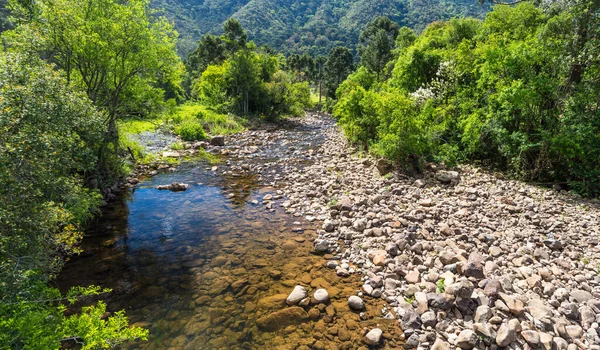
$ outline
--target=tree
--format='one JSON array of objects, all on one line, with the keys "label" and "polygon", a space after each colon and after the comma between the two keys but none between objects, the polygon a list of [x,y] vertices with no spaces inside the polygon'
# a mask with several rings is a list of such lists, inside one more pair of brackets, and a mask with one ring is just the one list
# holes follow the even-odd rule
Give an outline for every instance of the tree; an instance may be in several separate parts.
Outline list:
[{"label": "tree", "polygon": [[392,58],[392,52],[394,48],[395,41],[398,36],[399,30],[399,25],[391,20],[387,17],[378,17],[367,25],[360,37],[359,51],[361,58],[361,63],[370,71],[376,74],[378,81],[380,76],[387,64]]},{"label": "tree", "polygon": [[257,54],[249,50],[240,50],[228,62],[226,70],[226,77],[231,95],[235,97],[237,108],[237,112],[243,114],[248,114],[250,110],[250,93],[259,86],[260,78],[260,73]]},{"label": "tree", "polygon": [[222,38],[211,34],[205,34],[199,41],[196,48],[188,57],[186,61],[186,66],[188,74],[193,77],[196,77],[202,74],[209,65],[218,65],[223,63],[227,57],[226,52],[225,43]]},{"label": "tree", "polygon": [[100,318],[106,311],[104,304],[87,307],[81,315],[65,316],[65,303],[81,295],[97,295],[100,291],[94,288],[73,290],[66,296],[48,285],[62,267],[64,257],[79,251],[76,246],[82,236],[82,226],[98,209],[101,197],[98,192],[84,187],[84,174],[94,171],[98,151],[103,137],[103,120],[105,116],[92,105],[85,94],[68,85],[63,75],[37,57],[35,53],[0,53],[0,165],[0,254],[0,345],[12,349],[60,349],[62,339],[72,338],[91,347],[106,347],[124,340],[147,337],[147,332],[138,328],[128,328],[127,320],[121,311],[106,320]]},{"label": "tree", "polygon": [[381,74],[389,61],[393,58],[392,53],[392,44],[387,34],[384,30],[379,30],[375,36],[370,41],[366,48],[362,51],[361,62],[368,70],[376,74],[378,81],[380,78]]},{"label": "tree", "polygon": [[[17,40],[30,37],[23,32],[43,32],[43,38],[38,47],[47,59],[65,72],[68,83],[75,87],[81,87],[96,106],[107,112],[105,137],[99,152],[96,173],[100,180],[111,177],[115,170],[110,168],[110,159],[118,156],[118,140],[117,119],[132,111],[123,110],[123,100],[130,90],[157,89],[158,78],[178,84],[182,70],[182,65],[176,53],[177,34],[165,18],[153,16],[146,0],[132,0],[125,2],[110,0],[57,0],[36,2],[38,14],[35,20],[17,27]],[[12,42],[13,46],[20,46]]]},{"label": "tree", "polygon": [[389,37],[392,42],[395,40],[398,35],[400,28],[398,24],[390,19],[386,16],[380,16],[375,19],[366,25],[365,29],[361,34],[359,40],[360,45],[364,47],[373,39],[383,30]]},{"label": "tree", "polygon": [[335,93],[337,88],[353,70],[354,66],[353,61],[353,57],[349,49],[345,47],[336,47],[331,50],[324,66],[325,85],[326,87],[328,96],[335,99]]},{"label": "tree", "polygon": [[225,42],[225,46],[230,55],[232,55],[239,50],[244,49],[248,41],[248,36],[246,32],[243,28],[239,21],[233,18],[229,18],[224,24],[223,28],[224,32],[222,37]]}]

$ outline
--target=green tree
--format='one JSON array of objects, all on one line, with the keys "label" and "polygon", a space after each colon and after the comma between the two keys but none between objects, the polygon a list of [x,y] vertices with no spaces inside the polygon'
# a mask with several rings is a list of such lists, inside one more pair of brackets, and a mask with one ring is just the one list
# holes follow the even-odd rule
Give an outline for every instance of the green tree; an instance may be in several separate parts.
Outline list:
[{"label": "green tree", "polygon": [[338,87],[353,70],[354,65],[353,61],[353,57],[349,49],[344,47],[336,47],[330,51],[329,55],[325,64],[324,65],[325,84],[328,96],[335,99],[335,92]]},{"label": "green tree", "polygon": [[[65,72],[68,83],[73,86],[82,88],[93,103],[107,112],[107,117],[105,137],[99,152],[96,176],[109,177],[115,170],[108,167],[118,155],[118,140],[117,119],[132,112],[123,107],[136,108],[136,106],[124,105],[124,98],[131,90],[158,89],[159,77],[177,87],[182,71],[182,65],[175,51],[177,35],[170,24],[162,17],[154,16],[148,6],[148,2],[143,0],[134,0],[123,2],[112,0],[54,0],[35,3],[39,13],[34,20],[18,27],[13,38],[28,40],[31,36],[23,32],[42,32],[42,40],[35,49],[43,50],[45,57]],[[13,47],[20,44],[12,42]]]},{"label": "green tree", "polygon": [[222,37],[225,43],[226,50],[232,55],[239,50],[245,48],[248,41],[248,36],[246,32],[240,23],[240,22],[235,19],[231,18],[224,23],[223,30],[224,32]]},{"label": "green tree", "polygon": [[251,93],[256,93],[257,89],[260,85],[260,70],[258,60],[258,55],[254,52],[250,50],[243,50],[235,53],[233,57],[227,62],[226,75],[228,82],[229,93],[235,98],[236,112],[247,115],[250,110],[250,97]]},{"label": "green tree", "polygon": [[122,311],[105,320],[99,318],[105,311],[103,303],[85,309],[83,314],[67,317],[65,303],[75,301],[78,295],[97,295],[100,291],[94,288],[73,290],[66,297],[47,285],[62,267],[63,258],[79,251],[76,246],[82,237],[82,227],[98,209],[101,197],[97,191],[88,189],[84,184],[84,174],[94,171],[98,151],[104,133],[103,122],[105,116],[92,105],[86,95],[69,86],[63,76],[32,53],[0,53],[0,180],[0,291],[0,345],[13,349],[60,349],[64,339],[75,339],[89,348],[106,348],[123,340],[145,338],[148,331],[129,327]]},{"label": "green tree", "polygon": [[392,52],[393,46],[386,32],[383,29],[378,31],[375,35],[369,42],[362,52],[361,58],[361,62],[367,69],[376,74],[378,81],[388,63],[392,58]]}]

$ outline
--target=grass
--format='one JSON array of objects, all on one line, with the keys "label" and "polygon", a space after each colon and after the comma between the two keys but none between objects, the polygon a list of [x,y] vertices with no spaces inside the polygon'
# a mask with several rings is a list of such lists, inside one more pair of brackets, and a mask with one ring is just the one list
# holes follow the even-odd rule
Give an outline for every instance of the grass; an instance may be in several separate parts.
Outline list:
[{"label": "grass", "polygon": [[244,131],[246,122],[241,118],[231,115],[219,113],[201,104],[189,104],[178,106],[174,114],[169,118],[176,126],[186,122],[198,122],[208,134],[215,135],[229,135]]},{"label": "grass", "polygon": [[144,132],[154,132],[158,129],[164,129],[172,132],[178,135],[185,141],[193,141],[205,139],[208,134],[213,135],[228,135],[238,133],[246,129],[246,120],[232,115],[219,113],[206,106],[195,103],[188,103],[175,108],[175,111],[168,115],[146,119],[133,118],[119,121],[120,143],[122,148],[130,150],[138,162],[147,163],[153,160],[145,152],[143,147],[129,137],[128,135],[140,134]]}]

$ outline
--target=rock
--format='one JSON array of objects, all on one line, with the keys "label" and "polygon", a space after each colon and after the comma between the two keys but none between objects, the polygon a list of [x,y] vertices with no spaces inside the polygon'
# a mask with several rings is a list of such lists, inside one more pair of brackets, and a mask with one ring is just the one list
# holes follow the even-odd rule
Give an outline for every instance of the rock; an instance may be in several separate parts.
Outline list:
[{"label": "rock", "polygon": [[532,299],[528,301],[527,309],[528,311],[534,318],[539,320],[552,315],[551,310],[548,309],[541,300],[537,299]]},{"label": "rock", "polygon": [[225,144],[225,140],[224,136],[213,136],[210,141],[210,145],[215,146],[224,146]]},{"label": "rock", "polygon": [[438,337],[434,343],[431,348],[431,350],[450,350],[450,344],[446,342],[441,338]]},{"label": "rock", "polygon": [[533,346],[540,344],[540,336],[538,332],[533,330],[525,330],[521,332],[521,336],[524,338],[527,343]]},{"label": "rock", "polygon": [[377,251],[373,258],[373,264],[377,266],[384,266],[385,264],[385,263],[387,252],[383,250],[379,251]]},{"label": "rock", "polygon": [[470,349],[474,348],[477,344],[478,338],[476,334],[471,330],[470,329],[466,329],[462,331],[461,331],[456,341],[456,345],[462,349]]},{"label": "rock", "polygon": [[438,171],[435,176],[436,179],[440,182],[446,184],[457,184],[460,180],[460,175],[458,172],[454,171]]},{"label": "rock", "polygon": [[578,339],[582,337],[583,333],[583,329],[581,326],[577,325],[570,325],[565,327],[566,328],[566,332],[572,340],[573,339]]},{"label": "rock", "polygon": [[379,159],[376,164],[376,167],[380,175],[382,176],[386,175],[392,171],[392,166],[387,160],[383,159]]},{"label": "rock", "polygon": [[484,294],[489,297],[497,297],[500,293],[504,292],[504,290],[501,284],[498,280],[489,280],[485,286],[484,289]]},{"label": "rock", "polygon": [[379,344],[383,333],[381,329],[378,328],[374,328],[365,335],[364,339],[363,339],[366,344],[372,346]]},{"label": "rock", "polygon": [[315,240],[315,245],[314,243],[315,251],[318,255],[319,254],[327,253],[329,250],[329,241],[324,239],[318,239],[320,240]]},{"label": "rock", "polygon": [[162,153],[162,157],[165,158],[179,158],[181,156],[178,152],[172,151],[166,151]]},{"label": "rock", "polygon": [[273,332],[291,325],[298,325],[309,320],[309,315],[304,309],[298,306],[295,306],[287,308],[272,313],[257,319],[256,323],[259,329],[269,332]]},{"label": "rock", "polygon": [[402,317],[402,323],[403,329],[418,329],[422,326],[422,321],[420,317],[414,310],[410,309],[406,311]]},{"label": "rock", "polygon": [[502,324],[498,330],[496,338],[496,342],[498,346],[505,347],[512,343],[512,342],[516,341],[517,337],[517,333],[521,331],[521,325],[517,319],[512,319],[507,322]]},{"label": "rock", "polygon": [[431,311],[427,311],[421,315],[421,320],[424,327],[430,327],[434,328],[437,323],[437,318],[435,312]]},{"label": "rock", "polygon": [[350,296],[348,300],[348,304],[351,309],[357,311],[362,311],[365,309],[365,305],[363,300],[360,297],[356,296]]},{"label": "rock", "polygon": [[582,304],[583,304],[592,299],[594,299],[593,298],[592,294],[586,291],[582,290],[575,290],[570,293],[570,297],[576,302]]},{"label": "rock", "polygon": [[329,296],[328,292],[324,289],[320,288],[322,289],[317,289],[314,294],[314,298],[317,303],[325,303],[329,300]]},{"label": "rock", "polygon": [[302,286],[298,285],[297,285],[286,299],[286,303],[289,305],[295,305],[299,303],[302,299],[306,298],[308,294],[306,288]]},{"label": "rock", "polygon": [[480,261],[469,261],[463,268],[463,274],[467,277],[472,277],[477,279],[481,279],[485,278],[484,271],[484,266],[482,262]]},{"label": "rock", "polygon": [[405,280],[409,283],[413,284],[418,283],[420,279],[420,275],[419,271],[412,271],[405,276]]},{"label": "rock", "polygon": [[189,187],[189,185],[188,184],[180,183],[174,183],[167,185],[163,185],[157,186],[157,189],[160,190],[167,190],[175,192],[179,192],[186,191]]},{"label": "rock", "polygon": [[480,305],[476,310],[473,319],[475,323],[486,323],[493,315],[491,308],[486,305]]},{"label": "rock", "polygon": [[525,308],[524,303],[520,300],[512,297],[504,293],[499,293],[500,296],[512,314],[517,315],[519,315],[523,313]]},{"label": "rock", "polygon": [[447,294],[443,293],[444,294],[434,294],[432,298],[428,297],[428,301],[431,308],[441,310],[450,310],[452,307],[455,299],[451,296]]}]

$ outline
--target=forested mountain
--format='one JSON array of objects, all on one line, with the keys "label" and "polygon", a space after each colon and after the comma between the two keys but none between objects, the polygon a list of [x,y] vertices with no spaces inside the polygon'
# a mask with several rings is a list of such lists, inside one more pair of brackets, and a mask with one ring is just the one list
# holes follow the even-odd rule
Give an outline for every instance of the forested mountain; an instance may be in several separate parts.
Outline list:
[{"label": "forested mountain", "polygon": [[408,26],[419,32],[428,24],[434,21],[467,16],[482,18],[489,9],[488,5],[481,6],[473,0],[289,0],[153,0],[151,5],[158,9],[164,9],[165,15],[173,21],[181,36],[179,45],[180,53],[184,55],[190,52],[201,35],[208,32],[219,33],[225,20],[231,17],[238,19],[249,34],[250,38],[260,45],[266,44],[288,53],[306,52],[312,55],[326,55],[332,47],[340,45],[353,46],[357,43],[359,35],[366,24],[379,16],[385,15],[403,26]]}]

